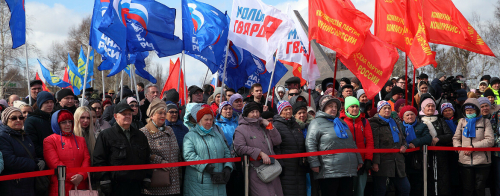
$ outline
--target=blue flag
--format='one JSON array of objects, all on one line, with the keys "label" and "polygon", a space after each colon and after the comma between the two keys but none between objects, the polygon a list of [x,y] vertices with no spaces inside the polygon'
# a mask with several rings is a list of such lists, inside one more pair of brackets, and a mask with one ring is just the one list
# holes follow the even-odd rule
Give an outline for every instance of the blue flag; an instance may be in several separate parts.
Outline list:
[{"label": "blue flag", "polygon": [[6,2],[10,10],[11,14],[9,24],[11,32],[12,40],[13,44],[12,48],[14,49],[24,44],[25,44],[26,38],[26,17],[24,4],[24,0],[6,0]]},{"label": "blue flag", "polygon": [[70,56],[68,52],[68,71],[69,79],[73,89],[74,94],[76,95],[80,95],[80,89],[84,88],[83,87],[83,85],[82,81],[84,80],[82,76],[79,74],[77,66],[75,65]]},{"label": "blue flag", "polygon": [[182,0],[182,9],[183,31],[183,35],[189,35],[184,37],[184,46],[190,49],[188,50],[202,51],[208,46],[213,44],[217,42],[221,37],[222,32],[228,27],[229,22],[226,15],[217,9],[208,4],[202,3],[195,0]]},{"label": "blue flag", "polygon": [[[85,75],[85,69],[86,65],[85,65],[87,58],[84,53],[82,47],[81,47],[78,60],[78,70],[80,75],[84,77]],[[91,52],[89,56],[89,63],[87,75],[87,78],[90,78],[92,75],[93,77],[93,66],[94,56],[94,52],[92,49]]]},{"label": "blue flag", "polygon": [[41,62],[37,59],[39,63],[42,73],[42,75],[45,79],[47,83],[53,86],[57,86],[63,88],[70,86],[70,84],[66,82],[65,82],[58,77],[52,74],[47,68],[43,66]]},{"label": "blue flag", "polygon": [[136,53],[135,56],[135,63],[134,61],[135,69],[135,73],[141,77],[149,81],[154,84],[158,83],[157,82],[157,81],[149,72],[145,70],[146,67],[145,58],[147,58],[149,54],[149,52],[143,52],[139,53]]}]

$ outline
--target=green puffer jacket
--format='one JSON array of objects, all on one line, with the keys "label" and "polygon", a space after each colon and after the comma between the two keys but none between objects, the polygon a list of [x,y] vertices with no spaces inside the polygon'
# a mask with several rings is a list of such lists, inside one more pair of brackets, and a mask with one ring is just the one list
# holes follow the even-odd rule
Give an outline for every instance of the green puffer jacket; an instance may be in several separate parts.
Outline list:
[{"label": "green puffer jacket", "polygon": [[[194,161],[210,159],[231,158],[230,151],[225,143],[222,135],[218,133],[214,124],[212,131],[207,134],[201,131],[198,124],[196,127],[190,129],[190,131],[185,135],[183,143],[183,158],[187,161]],[[187,166],[184,181],[184,196],[200,196],[217,195],[226,196],[226,184],[212,184],[211,178],[210,174],[204,171],[207,164],[197,165]],[[231,163],[219,163],[213,164],[215,167],[214,172],[222,172],[223,168],[226,167],[233,168]]]},{"label": "green puffer jacket", "polygon": [[[315,119],[310,123],[306,139],[306,151],[311,152],[341,149],[356,149],[357,147],[353,139],[352,132],[347,130],[348,138],[344,139],[340,139],[336,134],[334,128],[334,124],[327,119],[334,119],[335,117],[320,110],[317,114]],[[340,153],[335,154],[307,157],[311,168],[320,167],[319,173],[316,177],[316,179],[329,178],[352,177],[357,175],[357,165],[363,163],[360,153]],[[341,120],[344,124],[346,123],[342,120]]]}]

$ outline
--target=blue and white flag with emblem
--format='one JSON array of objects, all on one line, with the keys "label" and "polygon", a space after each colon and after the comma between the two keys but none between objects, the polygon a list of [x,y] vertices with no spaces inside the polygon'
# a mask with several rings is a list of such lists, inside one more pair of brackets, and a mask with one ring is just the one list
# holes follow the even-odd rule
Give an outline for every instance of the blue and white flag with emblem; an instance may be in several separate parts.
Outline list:
[{"label": "blue and white flag with emblem", "polygon": [[39,63],[42,73],[42,75],[47,83],[53,86],[57,86],[63,88],[70,86],[70,84],[62,80],[57,76],[53,75],[47,68],[43,66],[41,62],[37,59]]}]

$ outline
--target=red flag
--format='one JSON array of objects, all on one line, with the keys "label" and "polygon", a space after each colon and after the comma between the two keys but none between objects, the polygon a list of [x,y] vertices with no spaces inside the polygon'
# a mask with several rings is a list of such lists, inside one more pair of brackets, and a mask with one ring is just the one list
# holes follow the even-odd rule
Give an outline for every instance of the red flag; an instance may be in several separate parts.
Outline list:
[{"label": "red flag", "polygon": [[[181,105],[185,105],[186,103],[185,91],[187,88],[185,85],[184,81],[184,77],[182,71],[181,69],[181,71],[180,80],[179,77],[180,59],[178,58],[174,65],[173,60],[170,60],[170,64],[169,73],[168,79],[167,79],[160,95],[160,98],[162,98],[164,93],[165,92],[171,89],[177,89],[178,93],[179,93],[179,99],[181,103]],[[178,85],[179,81],[182,85]],[[176,88],[179,86],[180,89]]]},{"label": "red flag", "polygon": [[46,86],[45,84],[41,79],[38,74],[38,72],[36,72],[36,76],[35,79],[38,80],[42,81],[42,87],[43,91],[50,92],[50,91]]},{"label": "red flag", "polygon": [[[406,14],[405,18],[406,20],[406,25],[410,32],[415,32],[414,36],[412,36],[412,40],[411,45],[407,45],[406,52],[414,66],[418,68],[431,64],[435,67],[437,67],[437,62],[435,61],[435,57],[436,53],[431,50],[429,43],[429,37],[428,32],[423,20],[423,13],[421,7],[421,0],[406,0],[405,6]],[[407,34],[407,38],[411,35]]]},{"label": "red flag", "polygon": [[300,84],[301,86],[305,85],[307,81],[306,80],[302,78],[302,65],[298,63],[285,61],[286,60],[280,60],[281,63],[284,64],[291,66],[293,68],[292,72],[294,76],[299,77],[301,81]]},{"label": "red flag", "polygon": [[309,40],[316,39],[317,42],[337,52],[346,58],[359,51],[362,47],[372,22],[370,18],[360,11],[354,8],[350,1],[340,0],[333,0],[329,1],[319,0],[309,0]]},{"label": "red flag", "polygon": [[495,56],[494,54],[467,20],[455,6],[451,0],[423,0],[423,18],[427,32],[428,30],[429,41],[433,43],[453,46],[477,53],[491,56]]},{"label": "red flag", "polygon": [[[63,76],[63,81],[68,83],[71,84],[70,80],[69,79],[69,74],[67,69],[69,68],[65,67],[64,78]],[[72,85],[69,86],[61,89],[63,89],[68,88],[72,90],[73,91]]]},{"label": "red flag", "polygon": [[373,99],[380,91],[392,74],[394,66],[398,59],[399,55],[395,47],[381,40],[372,34],[369,33],[361,50],[353,55],[351,58],[347,59],[340,55],[336,55],[348,69],[359,79],[363,86],[368,99]]},{"label": "red flag", "polygon": [[411,39],[413,39],[413,32],[409,31],[406,26],[405,17],[405,10],[403,4],[405,0],[394,0],[390,1],[384,0],[376,0],[375,5],[375,24],[374,33],[377,37],[386,42],[395,46],[401,50],[406,52],[406,45],[411,45]]}]

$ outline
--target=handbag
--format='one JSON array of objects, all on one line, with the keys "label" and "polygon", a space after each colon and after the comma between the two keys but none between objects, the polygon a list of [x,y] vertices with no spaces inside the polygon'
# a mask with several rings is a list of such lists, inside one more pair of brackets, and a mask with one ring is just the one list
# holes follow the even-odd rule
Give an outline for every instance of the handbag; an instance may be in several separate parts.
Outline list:
[{"label": "handbag", "polygon": [[150,187],[165,187],[170,185],[171,184],[170,179],[170,172],[162,169],[155,169],[152,175]]},{"label": "handbag", "polygon": [[[251,162],[250,165],[257,173],[258,178],[265,183],[268,183],[272,181],[281,174],[282,170],[282,168],[278,161],[275,161],[275,163],[269,165],[263,164],[258,167],[255,167]],[[262,130],[264,134],[268,147],[271,153],[273,153],[269,140],[265,132]]]},{"label": "handbag", "polygon": [[[41,194],[45,194],[48,190],[50,183],[50,179],[46,176],[38,176],[40,177],[35,177],[35,192]],[[21,144],[26,151],[32,160],[36,161],[28,149],[17,137],[12,137],[15,139]]]},{"label": "handbag", "polygon": [[90,178],[90,174],[88,174],[89,185],[89,189],[91,190],[78,190],[76,185],[75,187],[75,190],[70,190],[69,192],[69,196],[97,196],[99,195],[97,190],[92,190],[91,182]]}]

